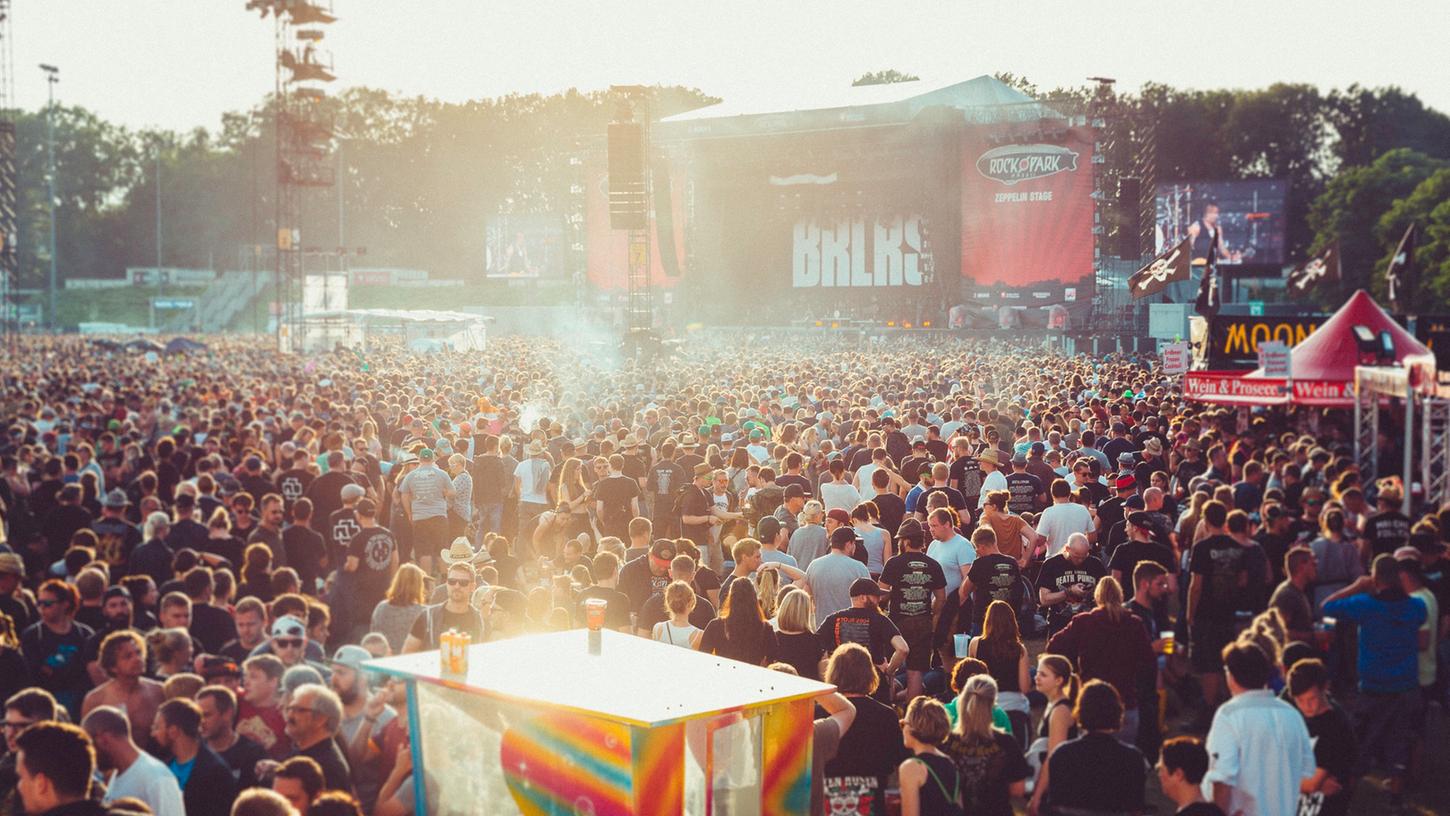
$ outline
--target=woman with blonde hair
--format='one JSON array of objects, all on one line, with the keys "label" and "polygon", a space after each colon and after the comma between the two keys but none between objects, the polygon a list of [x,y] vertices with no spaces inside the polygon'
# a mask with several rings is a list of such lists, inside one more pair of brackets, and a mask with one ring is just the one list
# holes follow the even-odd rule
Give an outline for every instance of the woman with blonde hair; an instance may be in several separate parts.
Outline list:
[{"label": "woman with blonde hair", "polygon": [[422,613],[426,598],[426,576],[418,566],[410,562],[401,565],[394,574],[384,599],[377,604],[371,614],[370,630],[384,635],[395,654],[401,653],[403,644],[418,615]]},{"label": "woman with blonde hair", "polygon": [[692,649],[697,647],[702,631],[690,622],[689,616],[695,607],[698,599],[694,590],[687,582],[675,580],[665,587],[663,600],[670,619],[655,624],[651,634],[653,640]]},{"label": "woman with blonde hair", "polygon": [[1078,736],[1079,730],[1073,713],[1079,684],[1071,662],[1064,656],[1053,654],[1042,654],[1039,658],[1035,686],[1047,699],[1037,738],[1029,749],[1030,762],[1038,766],[1039,770],[1028,812],[1035,813],[1040,811],[1042,799],[1047,787],[1047,760],[1059,745]]},{"label": "woman with blonde hair", "polygon": [[155,657],[156,667],[155,677],[163,680],[173,675],[184,673],[191,670],[192,654],[192,644],[191,637],[185,628],[155,629],[147,635],[147,650]]},{"label": "woman with blonde hair", "polygon": [[779,600],[779,592],[781,579],[777,569],[757,569],[751,576],[751,580],[755,582],[758,596],[763,614],[767,620],[771,620],[775,617]]},{"label": "woman with blonde hair", "polygon": [[957,701],[958,717],[956,725],[941,748],[956,763],[965,812],[978,816],[1009,816],[1013,813],[1011,798],[1023,796],[1030,770],[1016,741],[1011,735],[992,726],[992,712],[997,696],[997,685],[990,675],[975,675],[964,682]]},{"label": "woman with blonde hair", "polygon": [[[572,537],[585,533],[594,536],[589,513],[589,506],[592,493],[584,478],[584,469],[582,460],[576,457],[570,457],[563,462],[558,473],[555,492],[559,508],[563,509],[568,515],[567,534]],[[604,460],[604,476],[608,475],[608,460]]]},{"label": "woman with blonde hair", "polygon": [[780,595],[774,618],[771,622],[777,632],[776,639],[778,659],[793,666],[799,676],[818,680],[822,675],[826,654],[813,628],[814,618],[811,599],[807,591],[791,585]]}]

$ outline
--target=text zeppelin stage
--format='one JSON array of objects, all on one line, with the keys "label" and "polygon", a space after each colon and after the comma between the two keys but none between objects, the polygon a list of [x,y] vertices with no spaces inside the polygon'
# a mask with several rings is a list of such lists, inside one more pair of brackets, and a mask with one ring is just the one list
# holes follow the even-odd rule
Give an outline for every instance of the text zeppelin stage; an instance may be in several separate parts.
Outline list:
[{"label": "text zeppelin stage", "polygon": [[[1020,306],[1023,325],[1046,325],[1048,308],[1059,304],[1076,313],[1090,308],[1093,291],[1092,130],[989,76],[943,86],[925,86],[919,82],[843,88],[787,109],[729,101],[663,120],[652,127],[655,223],[651,281],[700,318],[711,322],[783,325],[803,317],[834,317],[946,327],[951,306],[966,305],[952,316],[994,314],[998,306]],[[599,178],[592,185],[589,213],[590,279],[600,289],[623,288],[625,256],[618,234],[609,235]]]}]

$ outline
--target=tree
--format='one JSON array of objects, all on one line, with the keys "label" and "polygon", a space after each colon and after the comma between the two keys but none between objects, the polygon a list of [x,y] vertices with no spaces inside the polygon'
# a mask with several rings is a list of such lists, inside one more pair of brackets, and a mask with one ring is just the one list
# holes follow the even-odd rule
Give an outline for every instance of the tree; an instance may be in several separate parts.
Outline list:
[{"label": "tree", "polygon": [[1388,248],[1373,270],[1375,293],[1382,296],[1386,293],[1384,274],[1401,237],[1410,224],[1417,224],[1418,239],[1414,260],[1414,278],[1416,283],[1405,297],[1419,312],[1440,311],[1428,303],[1443,304],[1450,300],[1450,166],[1443,166],[1421,181],[1408,196],[1400,199],[1380,218],[1374,230],[1379,246]]},{"label": "tree", "polygon": [[919,81],[920,77],[912,74],[900,72],[894,68],[865,73],[852,82],[853,86],[879,85],[915,81]]},{"label": "tree", "polygon": [[1398,233],[1389,239],[1380,221],[1398,200],[1410,195],[1425,180],[1450,164],[1406,148],[1386,152],[1370,165],[1345,169],[1327,183],[1325,191],[1314,200],[1308,211],[1307,223],[1314,237],[1308,253],[1315,254],[1337,238],[1340,245],[1342,278],[1338,287],[1322,287],[1315,297],[1325,306],[1335,306],[1356,289],[1371,288],[1373,274],[1382,275],[1382,267],[1376,274],[1376,266],[1386,253],[1385,242],[1398,240]]},{"label": "tree", "polygon": [[1327,116],[1336,136],[1332,149],[1341,166],[1365,165],[1392,148],[1406,147],[1436,158],[1450,158],[1450,117],[1428,108],[1415,96],[1395,87],[1371,89],[1352,84],[1347,90],[1331,92],[1326,99]]}]

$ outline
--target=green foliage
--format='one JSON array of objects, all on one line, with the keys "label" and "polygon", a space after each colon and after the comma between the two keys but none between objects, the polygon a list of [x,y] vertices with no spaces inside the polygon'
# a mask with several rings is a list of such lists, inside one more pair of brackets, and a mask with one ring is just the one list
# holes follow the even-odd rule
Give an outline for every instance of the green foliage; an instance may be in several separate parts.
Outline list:
[{"label": "green foliage", "polygon": [[1387,234],[1394,224],[1380,224],[1399,200],[1415,192],[1422,182],[1450,164],[1407,148],[1399,148],[1385,153],[1369,165],[1346,168],[1328,182],[1323,193],[1312,202],[1306,224],[1315,236],[1309,252],[1317,252],[1333,240],[1340,241],[1342,279],[1338,288],[1324,287],[1314,296],[1326,307],[1338,304],[1350,293],[1359,288],[1371,289],[1383,295],[1383,262],[1401,233]]},{"label": "green foliage", "polygon": [[852,85],[857,86],[888,84],[914,81],[918,81],[921,77],[894,69],[886,69],[872,72],[868,72],[853,80]]},{"label": "green foliage", "polygon": [[1450,303],[1450,164],[1444,164],[1424,179],[1406,196],[1396,201],[1375,226],[1375,234],[1379,245],[1388,248],[1375,267],[1375,292],[1383,294],[1385,287],[1384,272],[1406,228],[1412,223],[1418,225],[1418,244],[1416,248],[1414,269],[1417,282],[1406,299],[1423,312],[1442,311],[1446,303]]}]

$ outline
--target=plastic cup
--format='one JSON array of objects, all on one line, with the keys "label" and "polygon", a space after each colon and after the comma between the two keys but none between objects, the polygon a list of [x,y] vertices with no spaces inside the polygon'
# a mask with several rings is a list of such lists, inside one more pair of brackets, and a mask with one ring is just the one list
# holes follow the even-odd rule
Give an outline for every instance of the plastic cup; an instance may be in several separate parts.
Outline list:
[{"label": "plastic cup", "polygon": [[953,634],[954,644],[954,653],[957,658],[964,658],[968,656],[970,636],[967,634]]},{"label": "plastic cup", "polygon": [[1174,654],[1176,650],[1176,635],[1172,632],[1166,632],[1162,634],[1163,646],[1163,654],[1168,655]]},{"label": "plastic cup", "polygon": [[603,628],[605,619],[608,600],[597,598],[590,598],[585,600],[586,624],[588,629],[592,631],[598,631]]}]

